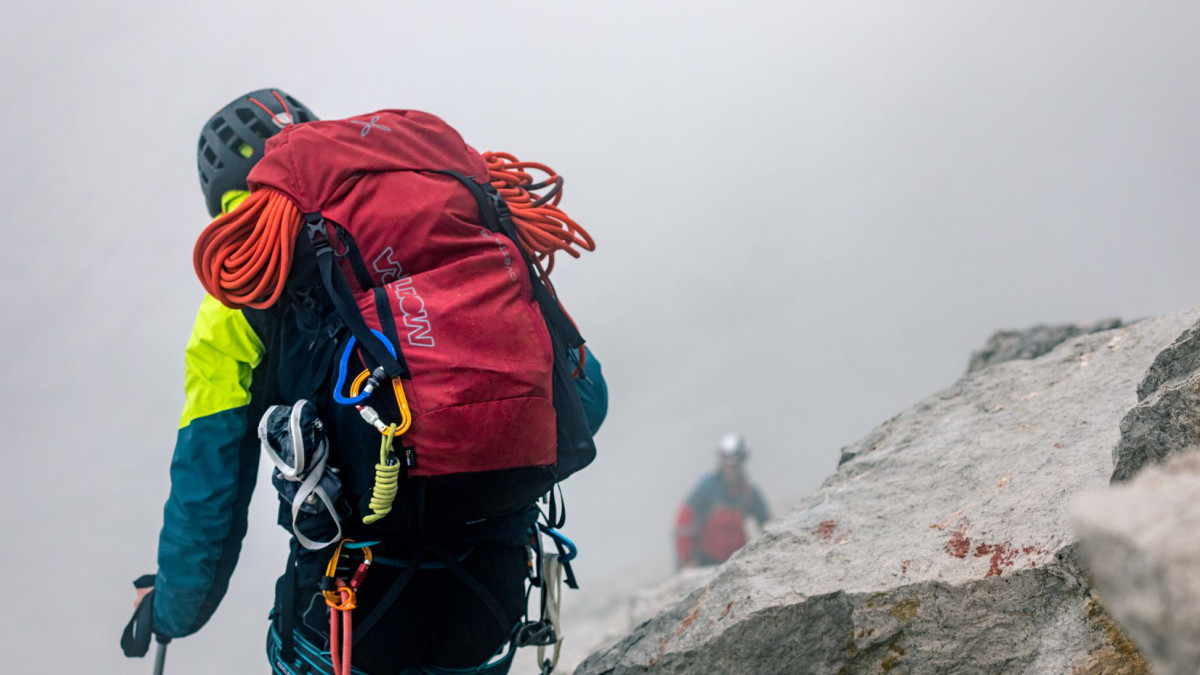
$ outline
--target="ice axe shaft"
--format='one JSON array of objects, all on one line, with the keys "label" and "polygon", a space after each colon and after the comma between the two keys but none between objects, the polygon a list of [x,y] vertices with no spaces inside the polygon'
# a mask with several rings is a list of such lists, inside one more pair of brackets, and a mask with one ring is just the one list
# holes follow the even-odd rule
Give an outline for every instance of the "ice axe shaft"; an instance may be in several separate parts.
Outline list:
[{"label": "ice axe shaft", "polygon": [[155,661],[153,675],[163,675],[167,648],[167,643],[163,642],[157,642]]}]

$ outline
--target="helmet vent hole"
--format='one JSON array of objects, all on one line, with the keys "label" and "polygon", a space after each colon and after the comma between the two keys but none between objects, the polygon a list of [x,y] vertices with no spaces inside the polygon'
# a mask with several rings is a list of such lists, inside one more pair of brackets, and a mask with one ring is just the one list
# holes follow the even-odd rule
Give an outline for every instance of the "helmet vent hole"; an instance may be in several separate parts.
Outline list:
[{"label": "helmet vent hole", "polygon": [[219,168],[223,168],[223,163],[219,161],[216,154],[211,148],[206,146],[202,151],[205,159],[209,164]]},{"label": "helmet vent hole", "polygon": [[211,127],[217,137],[222,143],[226,143],[234,133],[231,127],[225,123],[224,119],[217,119],[212,123]]}]

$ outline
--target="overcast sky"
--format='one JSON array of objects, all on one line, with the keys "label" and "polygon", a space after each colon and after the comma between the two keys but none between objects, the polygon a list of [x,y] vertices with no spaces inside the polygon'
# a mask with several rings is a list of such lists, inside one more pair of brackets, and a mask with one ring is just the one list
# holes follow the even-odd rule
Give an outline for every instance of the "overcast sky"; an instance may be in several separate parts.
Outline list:
[{"label": "overcast sky", "polygon": [[[328,119],[389,107],[427,109],[456,126],[471,145],[548,163],[566,177],[564,208],[596,237],[598,250],[555,268],[556,284],[606,370],[612,403],[595,466],[565,484],[583,584],[603,585],[634,564],[668,566],[673,509],[711,463],[715,440],[726,430],[742,430],[752,446],[752,473],[778,509],[813,490],[834,468],[839,449],[915,401],[952,383],[993,329],[1118,316],[1128,319],[1183,309],[1200,301],[1200,88],[1199,5],[1182,2],[548,2],[210,2],[8,3],[0,11],[4,237],[0,258],[5,304],[0,326],[0,416],[5,432],[0,560],[24,590],[0,610],[0,643],[15,663],[46,672],[142,672],[150,663],[125,663],[115,647],[135,576],[152,569],[182,391],[182,352],[202,291],[191,270],[191,244],[207,220],[193,160],[199,127],[213,111],[246,90],[280,86]],[[272,581],[283,567],[283,531],[273,525],[272,495],[264,482],[232,593],[207,630],[174,646],[168,673],[258,672]]]}]

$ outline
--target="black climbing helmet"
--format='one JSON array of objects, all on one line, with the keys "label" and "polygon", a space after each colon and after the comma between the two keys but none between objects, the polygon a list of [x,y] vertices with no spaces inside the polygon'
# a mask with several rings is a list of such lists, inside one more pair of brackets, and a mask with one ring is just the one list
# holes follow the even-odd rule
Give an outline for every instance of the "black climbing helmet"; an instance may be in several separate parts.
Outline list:
[{"label": "black climbing helmet", "polygon": [[231,190],[245,190],[248,173],[264,152],[265,141],[289,124],[309,122],[318,119],[309,109],[297,100],[279,89],[261,89],[241,96],[219,110],[204,125],[199,138],[197,159],[201,186],[209,213],[214,218],[221,213],[221,196]]}]

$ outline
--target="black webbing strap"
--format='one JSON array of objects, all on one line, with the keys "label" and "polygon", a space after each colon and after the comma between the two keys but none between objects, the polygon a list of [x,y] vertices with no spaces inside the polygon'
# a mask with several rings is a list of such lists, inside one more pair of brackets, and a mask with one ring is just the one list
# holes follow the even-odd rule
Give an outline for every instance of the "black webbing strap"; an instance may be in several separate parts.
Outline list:
[{"label": "black webbing strap", "polygon": [[276,595],[278,604],[277,627],[281,643],[280,652],[280,658],[286,663],[291,664],[295,662],[294,634],[296,622],[296,614],[295,603],[297,590],[298,541],[292,537],[290,544],[290,550],[285,573],[277,582]]},{"label": "black webbing strap", "polygon": [[373,286],[373,282],[360,252],[355,241],[345,233],[343,229],[338,227],[339,240],[346,249],[346,256],[349,260],[357,282],[361,289],[365,291]]},{"label": "black webbing strap", "polygon": [[501,605],[492,593],[473,575],[468,572],[459,561],[441,547],[431,547],[434,553],[449,569],[454,575],[476,594],[479,599],[487,606],[497,620],[502,636],[506,636],[510,633],[512,626]]},{"label": "black webbing strap", "polygon": [[362,622],[356,622],[353,638],[353,644],[357,644],[370,631],[395,603],[405,588],[412,580],[420,569],[427,553],[427,549],[422,549],[408,562],[408,566],[379,602],[369,615]]},{"label": "black webbing strap", "polygon": [[[153,627],[153,608],[155,591],[151,590],[148,594],[144,596],[136,608],[130,620],[125,627],[120,642],[125,657],[143,657],[148,652],[151,638],[154,634]],[[133,582],[135,589],[153,588],[156,576],[152,574],[146,574]],[[164,644],[169,642],[170,638],[159,636],[157,641]]]},{"label": "black webbing strap", "polygon": [[319,213],[305,214],[309,238],[316,256],[323,284],[338,314],[347,325],[358,342],[384,371],[389,378],[401,377],[406,379],[410,376],[399,345],[395,343],[396,353],[395,358],[369,328],[355,302],[330,244],[324,219]]},{"label": "black webbing strap", "polygon": [[570,348],[577,349],[584,344],[584,340],[557,300],[542,280],[540,271],[520,243],[519,236],[512,221],[511,211],[498,192],[489,184],[481,184],[456,171],[434,171],[453,177],[470,190],[475,199],[485,226],[491,231],[505,234],[512,242],[521,255],[529,272],[535,297],[542,309],[545,317]]},{"label": "black webbing strap", "polygon": [[399,347],[400,343],[394,316],[388,296],[387,291],[384,287],[375,287],[373,293],[376,310],[384,334],[397,350],[397,355],[403,362],[403,357]]}]

